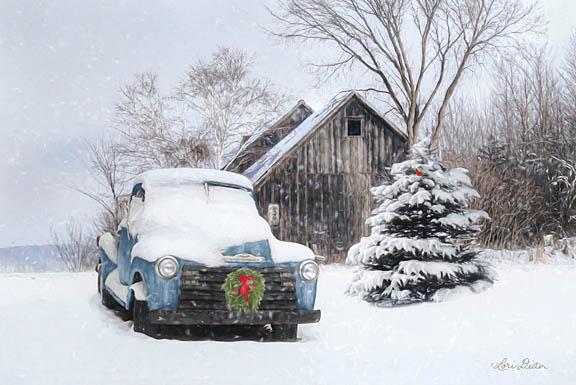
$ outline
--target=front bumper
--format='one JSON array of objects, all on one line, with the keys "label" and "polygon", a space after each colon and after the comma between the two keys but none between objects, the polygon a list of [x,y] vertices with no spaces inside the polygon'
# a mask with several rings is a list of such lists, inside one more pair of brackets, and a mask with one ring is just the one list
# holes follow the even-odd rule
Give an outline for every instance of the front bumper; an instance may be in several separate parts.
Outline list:
[{"label": "front bumper", "polygon": [[321,316],[321,310],[281,310],[259,311],[252,313],[246,313],[221,310],[208,311],[204,310],[179,310],[175,311],[165,310],[156,310],[149,313],[150,320],[153,324],[176,325],[254,325],[277,324],[294,324],[315,323],[319,321]]}]

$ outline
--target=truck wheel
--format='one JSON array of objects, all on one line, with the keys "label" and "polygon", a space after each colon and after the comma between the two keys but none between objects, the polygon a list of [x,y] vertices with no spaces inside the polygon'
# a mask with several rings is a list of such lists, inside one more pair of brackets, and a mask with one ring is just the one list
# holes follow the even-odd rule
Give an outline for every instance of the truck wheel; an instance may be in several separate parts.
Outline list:
[{"label": "truck wheel", "polygon": [[159,325],[154,324],[150,322],[149,315],[149,311],[147,301],[141,301],[134,299],[133,306],[133,319],[134,331],[148,335],[155,338],[160,338],[160,329]]},{"label": "truck wheel", "polygon": [[283,341],[297,341],[297,336],[298,324],[283,324],[281,325],[273,325],[272,336],[272,340]]}]

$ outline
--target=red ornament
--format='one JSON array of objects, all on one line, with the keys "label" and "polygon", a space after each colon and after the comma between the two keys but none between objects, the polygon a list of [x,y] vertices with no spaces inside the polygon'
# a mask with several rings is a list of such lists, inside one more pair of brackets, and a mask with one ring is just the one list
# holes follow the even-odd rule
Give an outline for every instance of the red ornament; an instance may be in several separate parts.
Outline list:
[{"label": "red ornament", "polygon": [[240,288],[239,293],[240,296],[244,296],[246,304],[248,304],[249,300],[249,292],[254,289],[254,284],[253,277],[249,275],[240,274],[239,279],[241,284]]},{"label": "red ornament", "polygon": [[415,170],[416,176],[421,176],[423,175],[421,171],[417,168]]}]

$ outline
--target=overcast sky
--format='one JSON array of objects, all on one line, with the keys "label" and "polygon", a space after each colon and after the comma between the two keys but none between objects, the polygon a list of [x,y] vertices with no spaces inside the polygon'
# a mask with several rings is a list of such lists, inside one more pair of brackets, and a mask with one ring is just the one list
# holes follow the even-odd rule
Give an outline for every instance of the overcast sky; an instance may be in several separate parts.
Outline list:
[{"label": "overcast sky", "polygon": [[[275,1],[241,0],[130,0],[124,1],[94,0],[0,0],[0,247],[49,243],[50,226],[62,224],[70,216],[87,219],[94,211],[93,204],[69,187],[88,182],[84,153],[80,152],[83,141],[110,130],[111,108],[120,86],[130,81],[134,73],[149,70],[158,72],[162,87],[169,88],[179,79],[186,67],[203,57],[207,57],[218,46],[239,47],[257,55],[256,70],[296,99],[304,98],[316,108],[348,84],[328,85],[315,89],[314,82],[303,63],[314,54],[294,47],[286,47],[268,37],[262,28],[273,26],[264,5],[273,5]],[[547,37],[558,50],[565,44],[576,21],[572,16],[576,10],[576,4],[569,0],[542,0],[542,8],[549,22]]]}]

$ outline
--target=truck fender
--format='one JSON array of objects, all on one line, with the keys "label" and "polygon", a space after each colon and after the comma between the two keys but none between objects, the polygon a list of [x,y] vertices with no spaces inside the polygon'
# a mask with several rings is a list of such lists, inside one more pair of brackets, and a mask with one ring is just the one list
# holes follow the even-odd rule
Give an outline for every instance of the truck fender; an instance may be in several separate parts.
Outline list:
[{"label": "truck fender", "polygon": [[106,255],[114,264],[118,264],[117,247],[117,241],[111,233],[106,232],[97,238],[98,247],[102,249]]},{"label": "truck fender", "polygon": [[139,281],[131,285],[130,288],[134,294],[134,298],[139,301],[147,301],[147,290],[145,285],[143,281]]}]

